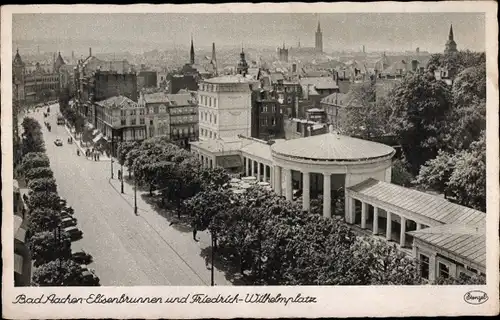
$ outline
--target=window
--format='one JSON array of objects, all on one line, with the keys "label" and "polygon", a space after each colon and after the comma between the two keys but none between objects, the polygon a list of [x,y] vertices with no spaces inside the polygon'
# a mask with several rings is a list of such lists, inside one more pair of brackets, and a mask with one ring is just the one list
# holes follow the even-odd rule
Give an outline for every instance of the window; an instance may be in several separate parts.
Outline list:
[{"label": "window", "polygon": [[459,272],[459,278],[468,280],[471,279],[471,276],[464,272]]},{"label": "window", "polygon": [[143,125],[145,124],[145,119],[144,118],[140,118],[140,124]]},{"label": "window", "polygon": [[217,124],[217,117],[218,116],[214,115],[214,124]]},{"label": "window", "polygon": [[266,106],[263,107],[263,112],[267,113],[268,111],[268,107]]},{"label": "window", "polygon": [[159,106],[155,106],[154,109],[154,113],[157,114],[159,112],[158,107]]},{"label": "window", "polygon": [[210,131],[209,137],[212,139],[212,131]]},{"label": "window", "polygon": [[290,97],[289,96],[287,100],[288,104],[292,103],[292,98]]},{"label": "window", "polygon": [[139,115],[144,115],[144,109],[141,108],[139,111]]},{"label": "window", "polygon": [[212,116],[210,113],[209,120],[210,124],[212,121]]},{"label": "window", "polygon": [[209,105],[211,108],[212,104],[212,97],[209,97]]},{"label": "window", "polygon": [[421,276],[425,279],[429,279],[429,270],[430,260],[428,256],[422,254],[421,253],[419,257],[420,267],[420,272]]},{"label": "window", "polygon": [[126,120],[122,118],[121,121],[121,125],[126,125]]},{"label": "window", "polygon": [[131,125],[136,125],[136,118],[132,118],[131,121]]},{"label": "window", "polygon": [[217,107],[217,98],[214,98],[214,107]]},{"label": "window", "polygon": [[271,120],[271,125],[274,125],[272,126],[276,125],[276,121],[275,117],[272,117]]},{"label": "window", "polygon": [[150,123],[151,127],[153,124],[153,120],[151,118]]},{"label": "window", "polygon": [[274,104],[272,107],[272,113],[275,113],[276,111],[276,107]]},{"label": "window", "polygon": [[439,261],[438,266],[439,277],[445,278],[449,278],[449,267],[446,265],[440,262]]}]

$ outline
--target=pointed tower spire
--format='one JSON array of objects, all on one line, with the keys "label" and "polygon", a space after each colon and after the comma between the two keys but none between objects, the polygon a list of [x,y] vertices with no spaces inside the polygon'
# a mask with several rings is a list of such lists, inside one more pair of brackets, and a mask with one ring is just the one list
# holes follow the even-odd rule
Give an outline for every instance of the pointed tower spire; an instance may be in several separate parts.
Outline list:
[{"label": "pointed tower spire", "polygon": [[321,30],[320,21],[318,20],[317,32],[321,32]]},{"label": "pointed tower spire", "polygon": [[452,41],[454,40],[453,27],[451,23],[449,33],[449,40]]},{"label": "pointed tower spire", "polygon": [[195,62],[194,44],[193,40],[193,36],[191,34],[191,39],[190,56],[190,64],[192,64],[192,66]]}]

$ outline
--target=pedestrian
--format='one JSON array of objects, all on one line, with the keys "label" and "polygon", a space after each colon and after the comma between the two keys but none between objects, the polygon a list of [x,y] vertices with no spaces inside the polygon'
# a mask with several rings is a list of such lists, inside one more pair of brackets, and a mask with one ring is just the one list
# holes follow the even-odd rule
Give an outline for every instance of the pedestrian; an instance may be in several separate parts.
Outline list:
[{"label": "pedestrian", "polygon": [[121,180],[121,171],[119,168],[118,173],[118,179]]},{"label": "pedestrian", "polygon": [[97,160],[100,161],[100,153],[97,153]]},{"label": "pedestrian", "polygon": [[194,241],[198,242],[198,241],[196,237],[197,233],[197,229],[195,227],[193,230],[193,237]]}]

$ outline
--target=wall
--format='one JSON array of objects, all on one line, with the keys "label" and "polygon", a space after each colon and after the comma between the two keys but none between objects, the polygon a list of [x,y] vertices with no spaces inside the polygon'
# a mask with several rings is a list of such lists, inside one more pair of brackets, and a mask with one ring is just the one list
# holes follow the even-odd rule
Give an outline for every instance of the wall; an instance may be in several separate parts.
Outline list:
[{"label": "wall", "polygon": [[251,93],[249,89],[247,92],[221,92],[218,96],[218,109],[219,113],[218,117],[219,121],[218,126],[218,132],[221,137],[234,137],[240,134],[247,136],[251,136]]},{"label": "wall", "polygon": [[136,102],[138,101],[137,78],[136,74],[129,73],[125,74],[111,73],[103,73],[97,72],[94,77],[95,77],[95,97],[94,95],[96,101],[104,100],[111,97],[121,95],[125,96]]}]

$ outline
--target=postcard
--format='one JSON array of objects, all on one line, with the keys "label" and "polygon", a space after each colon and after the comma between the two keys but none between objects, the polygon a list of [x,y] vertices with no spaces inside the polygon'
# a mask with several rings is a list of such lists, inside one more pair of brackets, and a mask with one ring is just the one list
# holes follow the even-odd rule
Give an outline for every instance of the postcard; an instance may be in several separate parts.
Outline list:
[{"label": "postcard", "polygon": [[308,3],[147,5],[55,5],[3,6],[1,10],[2,98],[2,200],[3,314],[5,318],[26,319],[114,318],[181,319],[205,318],[360,317],[494,315],[499,311],[499,206],[498,27],[495,1],[447,2]]}]

